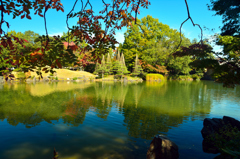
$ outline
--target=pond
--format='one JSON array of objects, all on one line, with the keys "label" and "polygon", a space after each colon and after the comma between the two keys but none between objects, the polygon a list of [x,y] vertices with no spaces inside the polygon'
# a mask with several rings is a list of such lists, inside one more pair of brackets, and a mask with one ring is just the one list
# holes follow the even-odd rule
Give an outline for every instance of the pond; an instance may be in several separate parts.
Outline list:
[{"label": "pond", "polygon": [[232,88],[223,88],[222,84],[218,84],[210,81],[188,82],[183,82],[170,81],[166,82],[121,83],[107,82],[97,82],[73,83],[69,82],[47,83],[25,84],[8,84],[0,85],[0,159],[51,159],[53,156],[53,150],[56,149],[61,159],[91,159],[109,158],[120,159],[124,158],[139,159],[146,158],[146,154],[151,141],[155,135],[160,134],[166,135],[179,146],[179,150],[180,158],[187,159],[214,158],[216,155],[204,153],[202,150],[202,141],[201,130],[203,126],[203,119],[207,117],[220,117],[227,115],[240,120],[240,87]]}]

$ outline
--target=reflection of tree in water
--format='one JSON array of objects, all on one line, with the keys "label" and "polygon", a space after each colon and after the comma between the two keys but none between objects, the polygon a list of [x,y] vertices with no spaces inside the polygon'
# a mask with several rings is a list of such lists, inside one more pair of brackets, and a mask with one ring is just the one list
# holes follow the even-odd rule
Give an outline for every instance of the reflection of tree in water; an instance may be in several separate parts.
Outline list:
[{"label": "reflection of tree in water", "polygon": [[127,84],[122,83],[118,83],[118,85],[115,85],[114,90],[115,88],[114,95],[114,101],[118,103],[118,108],[120,112],[121,112],[124,106],[126,96],[128,92],[129,85]]},{"label": "reflection of tree in water", "polygon": [[90,106],[92,106],[93,102],[93,98],[89,97],[90,96],[84,95],[76,96],[76,94],[74,94],[74,97],[70,100],[63,104],[66,108],[65,113],[62,118],[63,118],[64,123],[71,124],[73,126],[80,126],[78,125],[83,124],[83,122],[85,119],[86,114],[89,110]]},{"label": "reflection of tree in water", "polygon": [[56,120],[60,119],[64,112],[66,108],[62,106],[62,103],[71,99],[71,94],[73,94],[73,92],[71,92],[69,97],[69,91],[68,93],[64,92],[56,92],[52,94],[45,96],[41,97],[37,97],[30,95],[28,91],[23,87],[17,87],[19,88],[15,89],[4,88],[0,93],[1,93],[0,98],[0,119],[7,119],[8,123],[15,126],[19,124],[20,123],[24,124],[27,128],[33,127],[37,125],[43,121],[45,121],[52,124],[51,120]]},{"label": "reflection of tree in water", "polygon": [[112,86],[108,84],[106,84],[102,82],[103,83],[96,83],[94,89],[95,87],[96,99],[94,103],[94,107],[96,107],[96,112],[98,117],[103,119],[106,120],[111,110],[112,104],[111,106],[112,100]]},{"label": "reflection of tree in water", "polygon": [[138,84],[134,84],[136,85],[132,85],[130,86],[129,95],[131,92],[135,106],[136,109],[138,106],[139,101],[141,97],[143,89],[143,86]]},{"label": "reflection of tree in water", "polygon": [[[145,86],[143,90],[144,94],[144,98],[139,98],[139,105],[136,109],[134,103],[125,105],[123,114],[125,118],[124,121],[126,124],[130,136],[143,138],[145,139],[149,139],[160,132],[167,132],[170,127],[176,127],[184,121],[190,119],[194,120],[199,117],[202,118],[206,116],[210,111],[212,104],[212,94],[206,94],[206,90],[203,83],[196,83],[192,82],[184,83],[170,82],[165,89],[164,85],[161,87],[157,86],[155,87],[159,89],[154,92],[154,88],[150,89]],[[133,98],[131,95],[127,95],[126,103]],[[135,91],[134,87],[130,88],[129,94]],[[163,89],[164,93],[158,91]]]},{"label": "reflection of tree in water", "polygon": [[126,124],[127,128],[129,131],[129,135],[133,137],[145,139],[151,139],[152,137],[160,132],[168,132],[169,127],[172,126],[176,127],[183,122],[183,118],[176,117],[172,117],[167,114],[163,114],[159,113],[153,109],[144,109],[143,107],[139,107],[136,109],[133,108],[136,106],[132,105],[134,106],[129,106],[124,109],[124,114],[125,118],[124,121]]},{"label": "reflection of tree in water", "polygon": [[[108,108],[112,107],[112,103],[114,102],[118,103],[119,112],[122,109],[124,104],[126,95],[128,91],[128,84],[120,83],[107,82],[104,82],[100,83],[96,83],[95,89],[96,93],[96,96],[98,100],[101,99],[103,107],[105,107],[107,112],[109,113],[110,110],[107,109]],[[97,107],[99,107],[99,104],[96,104]]]},{"label": "reflection of tree in water", "polygon": [[16,85],[8,85],[3,87],[0,91],[0,120],[7,119],[8,123],[12,125],[16,125],[22,123],[29,128],[37,125],[43,121],[50,123],[53,120],[63,119],[64,123],[69,124],[73,126],[77,126],[83,123],[86,117],[86,114],[90,109],[96,112],[98,117],[106,120],[116,102],[120,113],[125,117],[124,122],[129,132],[129,136],[138,137],[149,139],[156,134],[160,132],[167,132],[169,128],[177,126],[185,120],[189,120],[203,119],[210,111],[212,105],[213,99],[220,100],[225,97],[236,99],[240,92],[239,90],[233,89],[230,91],[223,88],[221,84],[214,84],[210,82],[179,82],[157,83],[143,83],[135,84],[113,83],[105,83],[96,83],[92,86],[78,89],[56,92],[42,96],[32,96],[28,91],[32,89],[30,85],[19,85],[17,88]]}]

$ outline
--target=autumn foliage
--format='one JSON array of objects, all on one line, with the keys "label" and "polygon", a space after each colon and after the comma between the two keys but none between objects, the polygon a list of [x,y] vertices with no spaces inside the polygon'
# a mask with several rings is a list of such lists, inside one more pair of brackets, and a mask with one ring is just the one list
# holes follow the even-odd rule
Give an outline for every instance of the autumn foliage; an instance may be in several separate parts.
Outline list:
[{"label": "autumn foliage", "polygon": [[[44,65],[48,65],[52,68],[57,66],[62,67],[68,60],[77,59],[77,57],[72,53],[78,49],[75,47],[73,50],[72,46],[63,47],[61,42],[65,41],[59,37],[54,37],[54,41],[50,41],[47,32],[47,27],[46,30],[46,36],[42,36],[41,41],[41,48],[26,48],[24,54],[18,51],[16,45],[20,44],[24,46],[24,40],[7,34],[3,29],[3,25],[5,25],[9,28],[10,23],[6,21],[4,16],[7,14],[12,16],[13,19],[17,17],[31,19],[31,12],[44,18],[46,24],[46,14],[49,9],[51,9],[64,12],[64,7],[61,2],[61,0],[36,0],[32,1],[26,0],[0,0],[0,12],[1,16],[0,27],[0,56],[2,50],[5,49],[11,50],[6,60],[0,62],[10,63],[18,65],[23,64],[27,66],[24,71],[31,70],[36,67],[44,67]],[[116,29],[121,29],[122,27],[129,26],[140,12],[139,7],[146,8],[151,4],[148,0],[114,0],[111,4],[103,2],[103,8],[99,13],[95,13],[92,9],[91,0],[83,3],[80,11],[74,11],[77,0],[76,0],[71,11],[68,14],[66,18],[67,26],[69,30],[68,34],[72,36],[76,39],[74,42],[76,46],[83,42],[87,43],[86,47],[80,49],[87,50],[92,50],[92,56],[95,61],[100,59],[98,58],[107,53],[109,47],[115,48],[115,44],[118,43],[114,37]],[[78,17],[79,20],[76,23],[71,29],[68,24],[68,18]],[[11,59],[16,59],[15,55],[18,56],[23,60],[18,60],[14,63]],[[69,38],[64,40],[69,43]],[[88,56],[84,56],[83,58],[88,58]],[[81,63],[85,64],[83,59]],[[103,26],[106,29],[102,29]]]}]

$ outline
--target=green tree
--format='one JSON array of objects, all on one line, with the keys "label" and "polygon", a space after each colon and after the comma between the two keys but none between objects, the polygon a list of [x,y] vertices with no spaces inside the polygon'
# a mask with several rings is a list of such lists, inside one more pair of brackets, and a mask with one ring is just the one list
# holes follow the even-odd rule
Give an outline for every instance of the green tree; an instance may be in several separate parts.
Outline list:
[{"label": "green tree", "polygon": [[106,65],[107,73],[111,75],[112,73],[112,68],[113,70],[111,58],[109,53],[108,53]]},{"label": "green tree", "polygon": [[223,0],[211,0],[211,4],[209,6],[208,4],[209,10],[214,11],[216,12],[215,16],[216,15],[222,16],[222,21],[224,25],[221,27],[221,31],[222,31],[221,35],[236,35],[240,36],[240,25],[239,20],[240,8],[239,10],[240,5],[240,1],[238,0],[227,0],[229,1]]},{"label": "green tree", "polygon": [[114,74],[118,74],[118,70],[122,69],[121,68],[120,59],[121,58],[120,55],[119,51],[117,51],[116,58],[116,59],[113,64],[113,72]]},{"label": "green tree", "polygon": [[137,76],[141,73],[142,73],[143,70],[139,61],[138,56],[139,55],[136,55],[135,64],[134,65],[134,69],[132,74],[136,76]]},{"label": "green tree", "polygon": [[185,56],[183,57],[171,57],[168,64],[169,69],[171,74],[177,75],[181,74],[185,75],[189,75],[189,73],[191,70],[190,66],[189,68],[189,62],[190,64],[191,60],[190,56]]},{"label": "green tree", "polygon": [[[138,54],[140,59],[144,62],[153,66],[157,65],[162,66],[166,65],[168,63],[169,57],[178,46],[180,42],[180,37],[179,39],[180,33],[176,30],[171,28],[167,25],[160,22],[156,19],[148,15],[148,16],[141,19],[142,20],[137,20],[138,25],[132,24],[132,27],[129,27],[124,35],[125,37],[124,44],[119,46],[120,50],[124,51],[126,60],[126,64],[129,70],[133,70],[136,54]],[[191,44],[190,40],[186,38],[182,35],[183,40],[182,43],[183,46],[189,45]]]},{"label": "green tree", "polygon": [[[240,38],[235,36],[217,36],[217,44],[221,46],[223,46],[223,52],[215,52],[211,46],[206,44],[196,44],[192,45],[189,47],[182,47],[180,51],[179,51],[173,54],[176,56],[182,57],[184,56],[188,56],[195,57],[191,63],[189,64],[197,68],[203,69],[204,68],[210,68],[214,69],[213,76],[217,82],[219,82],[223,83],[223,86],[229,87],[233,87],[237,84],[240,84],[240,56],[239,54],[240,50],[239,48]],[[215,57],[212,56],[214,55]]]},{"label": "green tree", "polygon": [[129,73],[129,72],[126,66],[125,61],[124,55],[122,52],[121,56],[119,51],[118,51],[116,59],[113,65],[113,73],[121,78],[124,76],[122,75],[125,75]]}]

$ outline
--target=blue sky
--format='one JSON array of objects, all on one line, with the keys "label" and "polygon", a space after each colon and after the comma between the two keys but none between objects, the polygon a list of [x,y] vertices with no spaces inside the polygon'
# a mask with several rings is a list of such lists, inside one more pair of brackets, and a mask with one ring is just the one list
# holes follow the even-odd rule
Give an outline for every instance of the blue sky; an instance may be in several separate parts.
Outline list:
[{"label": "blue sky", "polygon": [[[157,19],[161,22],[168,25],[172,28],[179,30],[181,24],[187,17],[187,12],[185,2],[184,0],[149,0],[151,4],[148,9],[141,8],[138,17],[139,18],[149,15]],[[215,29],[214,32],[203,29],[204,38],[209,36],[220,32],[219,26],[222,26],[222,21],[220,16],[213,16],[214,12],[208,10],[206,4],[210,4],[210,0],[188,0],[189,10],[194,22],[200,24],[204,28]],[[49,10],[47,13],[47,21],[48,33],[51,35],[55,35],[62,34],[62,32],[67,32],[66,21],[66,15],[71,9],[75,1],[76,0],[62,0],[65,12],[63,14],[61,11],[57,12],[54,10]],[[14,30],[18,32],[23,32],[29,30],[33,31],[40,34],[45,34],[44,23],[44,19],[38,16],[32,15],[32,20],[24,19],[17,18],[13,20],[10,16],[6,16],[6,20],[10,23],[10,29],[7,31]],[[192,40],[192,39],[196,38],[200,41],[200,30],[198,27],[194,27],[189,20],[188,22],[184,24],[183,29],[182,29],[185,36]],[[101,0],[91,0],[93,7],[94,12],[99,12],[102,8],[102,4]],[[119,42],[124,42],[124,37],[123,35],[126,30],[126,27],[121,30],[116,32],[116,37]],[[79,1],[74,11],[81,10],[81,4]],[[74,25],[76,22],[76,18],[69,21],[70,25]],[[109,1],[110,2],[112,0],[105,0],[106,2]],[[218,47],[214,49],[219,49]]]}]

